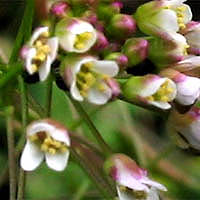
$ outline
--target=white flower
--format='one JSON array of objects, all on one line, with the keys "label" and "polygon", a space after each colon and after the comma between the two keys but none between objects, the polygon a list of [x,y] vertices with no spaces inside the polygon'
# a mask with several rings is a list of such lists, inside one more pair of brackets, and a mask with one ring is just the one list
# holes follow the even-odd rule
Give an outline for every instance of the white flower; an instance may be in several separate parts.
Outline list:
[{"label": "white flower", "polygon": [[49,32],[48,27],[40,27],[35,30],[28,44],[23,47],[21,53],[21,57],[24,59],[25,63],[25,67],[28,73],[31,75],[38,71],[41,82],[42,81],[43,81],[47,78],[49,73],[50,73],[51,67],[52,62],[55,60],[57,54],[58,44],[58,39],[57,37],[53,37],[49,38]]},{"label": "white flower", "polygon": [[[188,147],[188,146],[194,148],[192,149],[200,150],[200,109],[197,107],[193,106],[191,110],[185,114],[181,114],[177,112],[172,112],[169,118],[169,124],[171,129],[170,131],[176,130],[174,131],[177,131],[173,133],[178,134],[182,136],[179,140],[183,138],[185,139],[184,142],[188,141],[187,142],[187,147],[186,145],[184,145],[187,149]],[[180,141],[179,144],[181,144]]]},{"label": "white flower", "polygon": [[154,0],[156,1],[151,1],[140,6],[137,10],[135,16],[136,20],[139,27],[144,33],[156,35],[162,32],[177,32],[181,29],[185,28],[185,24],[187,24],[192,18],[192,13],[190,7],[182,2],[187,1],[185,0],[159,0],[161,1]]},{"label": "white flower", "polygon": [[50,119],[45,119],[43,120],[36,121],[30,124],[27,128],[27,140],[26,144],[22,153],[21,160],[20,159],[21,167],[26,171],[31,171],[37,168],[44,159],[45,159],[48,166],[53,170],[60,171],[64,170],[67,164],[69,155],[69,151],[68,147],[70,146],[70,139],[67,130],[63,126],[56,122]]},{"label": "white flower", "polygon": [[197,99],[199,98],[200,94],[200,79],[195,77],[190,76],[186,76],[186,75],[175,70],[171,68],[167,68],[167,69],[162,70],[160,74],[165,77],[165,76],[169,78],[175,82],[176,83],[177,93],[176,98],[175,98],[178,103],[184,105],[190,105],[194,104]]},{"label": "white flower", "polygon": [[147,171],[139,167],[134,160],[123,154],[114,154],[112,157],[107,160],[105,164],[105,168],[106,170],[116,183],[117,191],[119,198],[119,200],[140,200],[138,199],[147,200],[155,200],[160,199],[158,195],[157,190],[161,190],[165,191],[167,190],[164,186],[159,183],[148,178],[147,173]]},{"label": "white flower", "polygon": [[104,104],[112,97],[112,88],[110,88],[108,79],[117,75],[119,68],[116,62],[115,61],[103,60],[98,60],[92,57],[82,57],[84,58],[75,59],[75,61],[71,62],[68,60],[65,61],[63,74],[62,75],[67,83],[69,84],[71,94],[74,99],[78,101],[82,101],[86,99],[91,103],[99,105]]},{"label": "white flower", "polygon": [[136,100],[136,99],[144,102],[145,103],[150,104],[159,108],[164,109],[170,109],[171,107],[170,102],[174,100],[176,96],[176,85],[171,79],[167,78],[163,78],[156,75],[148,74],[150,75],[143,76],[133,77],[128,80],[124,85],[123,89],[123,93],[124,97],[128,99],[129,101]]},{"label": "white flower", "polygon": [[97,38],[97,34],[95,29],[94,28],[90,23],[80,20],[76,18],[66,18],[61,20],[61,21],[57,23],[55,31],[56,36],[58,36],[60,45],[65,51],[72,52],[83,53],[89,50],[95,43]]}]

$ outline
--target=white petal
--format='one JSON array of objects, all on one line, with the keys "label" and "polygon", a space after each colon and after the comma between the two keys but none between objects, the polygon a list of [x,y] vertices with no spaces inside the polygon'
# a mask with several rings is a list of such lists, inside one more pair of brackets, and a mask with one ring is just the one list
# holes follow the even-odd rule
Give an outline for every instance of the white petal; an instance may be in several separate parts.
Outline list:
[{"label": "white petal", "polygon": [[169,103],[165,102],[155,101],[151,101],[153,102],[149,102],[149,104],[153,105],[159,108],[166,110],[171,108],[171,105]]},{"label": "white petal", "polygon": [[31,75],[34,73],[35,73],[35,71],[32,67],[32,61],[36,54],[36,49],[35,48],[31,48],[27,50],[25,63],[25,67],[28,73]]},{"label": "white petal", "polygon": [[62,38],[60,35],[59,39],[59,43],[61,47],[65,50],[70,52],[74,50],[74,46],[76,35],[69,32],[67,32],[67,33],[62,36]]},{"label": "white petal", "polygon": [[55,59],[57,55],[58,47],[58,38],[57,37],[53,37],[53,38],[48,39],[47,43],[49,46],[51,50],[50,55],[49,55],[52,63]]},{"label": "white petal", "polygon": [[45,81],[47,78],[50,72],[51,68],[51,66],[52,62],[50,57],[48,56],[50,55],[48,55],[44,63],[42,63],[42,64],[39,68],[39,75],[40,81]]},{"label": "white petal", "polygon": [[89,90],[87,98],[89,102],[94,104],[101,105],[105,104],[112,96],[112,92],[110,88],[105,84],[104,83],[105,91],[101,92],[103,91],[99,91],[96,87],[95,89],[94,87]]},{"label": "white petal", "polygon": [[189,5],[184,4],[181,6],[184,6],[186,8],[183,14],[184,15],[184,19],[183,19],[185,24],[186,24],[192,20],[192,13],[191,9]]},{"label": "white petal", "polygon": [[186,38],[189,45],[191,45],[193,47],[199,48],[200,46],[200,29],[197,31],[192,31],[185,35]]},{"label": "white petal", "polygon": [[45,155],[46,162],[49,168],[50,168],[57,171],[63,171],[67,165],[69,156],[69,151],[64,152],[66,153],[57,153],[54,155],[47,153]]},{"label": "white petal", "polygon": [[140,183],[148,184],[146,185],[151,186],[155,188],[163,191],[167,191],[166,187],[159,183],[155,181],[153,181],[146,177],[142,178],[140,181],[142,182]]},{"label": "white petal", "polygon": [[27,141],[27,142],[22,153],[21,160],[20,159],[20,164],[23,170],[24,169],[26,171],[31,171],[37,168],[43,160],[44,156],[43,152],[33,143],[32,143],[29,141]]},{"label": "white petal", "polygon": [[149,192],[146,200],[160,200],[157,190],[153,187],[149,190],[151,191]]},{"label": "white petal", "polygon": [[47,32],[48,32],[49,28],[47,27],[40,27],[36,29],[33,34],[30,41],[30,45],[32,46],[33,44],[38,38],[42,33]]},{"label": "white petal", "polygon": [[194,121],[190,126],[187,126],[187,128],[183,128],[180,132],[188,141],[193,148],[200,150],[200,133],[199,135],[200,131],[200,121],[198,120]]},{"label": "white petal", "polygon": [[162,9],[158,14],[153,17],[152,16],[151,22],[156,26],[160,28],[165,31],[176,32],[180,29],[179,28],[177,21],[177,16],[175,12],[175,11],[168,9]]},{"label": "white petal", "polygon": [[27,128],[27,132],[26,130],[28,136],[34,135],[35,134],[39,132],[51,132],[55,130],[55,128],[51,125],[46,122],[47,121],[41,120],[40,121],[34,122],[30,124]]},{"label": "white petal", "polygon": [[83,101],[84,100],[79,91],[79,90],[76,85],[76,81],[77,80],[73,81],[70,89],[70,92],[73,98],[78,101]]},{"label": "white petal", "polygon": [[114,61],[103,60],[101,61],[96,60],[95,62],[94,60],[94,66],[95,66],[93,70],[94,71],[101,74],[105,74],[111,76],[109,77],[113,77],[117,75],[119,70],[119,68],[116,62]]},{"label": "white petal", "polygon": [[166,80],[169,80],[166,78],[161,78],[157,77],[159,78],[156,77],[154,81],[153,79],[152,82],[150,79],[148,83],[145,83],[144,88],[140,91],[138,95],[143,97],[147,97],[152,95],[156,93],[157,91]]},{"label": "white petal", "polygon": [[133,194],[130,193],[130,192],[122,190],[121,191],[119,186],[117,186],[117,191],[119,199],[120,200],[137,200],[134,196],[133,198]]},{"label": "white petal", "polygon": [[70,31],[74,34],[80,34],[86,32],[92,32],[94,31],[94,27],[89,23],[81,20],[77,20],[77,23],[73,23],[75,24],[70,27]]}]

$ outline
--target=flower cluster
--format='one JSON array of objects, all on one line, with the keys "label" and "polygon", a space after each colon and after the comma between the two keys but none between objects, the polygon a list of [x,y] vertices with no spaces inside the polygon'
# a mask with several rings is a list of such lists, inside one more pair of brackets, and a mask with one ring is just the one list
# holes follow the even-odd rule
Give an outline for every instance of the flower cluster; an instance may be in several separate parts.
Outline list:
[{"label": "flower cluster", "polygon": [[[190,7],[183,3],[187,0],[154,0],[139,6],[133,15],[121,13],[123,3],[117,0],[110,1],[98,0],[73,0],[69,1],[54,1],[49,7],[48,14],[53,16],[55,20],[49,22],[49,27],[45,26],[37,28],[34,32],[29,42],[22,47],[21,54],[25,68],[29,76],[37,72],[41,81],[46,80],[52,68],[52,74],[60,77],[75,101],[86,101],[98,105],[106,104],[110,100],[118,98],[140,105],[151,106],[166,110],[173,109],[172,116],[175,112],[177,117],[173,117],[173,125],[179,133],[186,137],[192,147],[199,149],[198,132],[199,128],[199,113],[193,106],[200,97],[200,88],[199,70],[200,62],[200,26],[199,22],[192,21],[192,13]],[[27,170],[34,170],[45,157],[48,167],[57,170],[63,170],[66,165],[69,153],[70,140],[65,129],[50,120],[46,119],[32,124],[27,128],[27,142],[21,160],[22,167]],[[165,187],[149,179],[145,170],[140,169],[134,161],[124,155],[118,154],[109,159],[106,169],[117,184],[117,189],[120,200],[129,199],[158,199],[155,189],[166,190]],[[134,71],[138,70],[143,62],[148,59],[154,64],[154,70],[149,73],[144,70],[142,74],[135,74]],[[185,117],[179,116],[177,105],[191,108]],[[182,126],[178,119],[185,119],[190,121]],[[59,66],[54,66],[53,61],[58,61]]]}]

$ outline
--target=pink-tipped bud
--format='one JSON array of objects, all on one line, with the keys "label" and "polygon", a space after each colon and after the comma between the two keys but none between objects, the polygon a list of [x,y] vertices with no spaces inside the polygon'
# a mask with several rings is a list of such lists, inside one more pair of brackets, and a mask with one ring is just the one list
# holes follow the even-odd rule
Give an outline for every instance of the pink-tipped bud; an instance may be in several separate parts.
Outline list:
[{"label": "pink-tipped bud", "polygon": [[133,18],[132,16],[124,14],[117,14],[113,16],[107,29],[108,32],[110,36],[114,37],[118,39],[123,39],[123,40],[130,36],[132,34],[136,31],[136,22]]},{"label": "pink-tipped bud", "polygon": [[117,62],[119,66],[123,69],[126,68],[127,64],[128,66],[128,57],[124,54],[120,52],[113,52],[115,53],[111,53],[104,58],[107,60],[113,60]]},{"label": "pink-tipped bud", "polygon": [[90,10],[87,11],[83,14],[82,19],[90,23],[95,26],[97,24],[98,18],[96,14],[97,13],[95,13]]},{"label": "pink-tipped bud", "polygon": [[115,98],[120,95],[121,92],[119,84],[117,83],[115,79],[111,78],[110,78],[106,80],[106,84],[108,85],[112,92],[112,98]]},{"label": "pink-tipped bud", "polygon": [[97,34],[97,39],[96,43],[93,48],[95,50],[99,50],[97,51],[101,50],[106,49],[104,48],[108,47],[109,43],[107,39],[103,33],[98,31]]},{"label": "pink-tipped bud", "polygon": [[111,3],[111,6],[116,8],[117,9],[121,10],[123,7],[123,3],[119,1],[114,1],[116,2]]},{"label": "pink-tipped bud", "polygon": [[57,2],[52,5],[51,9],[51,13],[57,17],[62,18],[60,17],[65,17],[67,15],[67,11],[69,11],[69,6],[67,2],[65,2],[59,1],[61,2]]},{"label": "pink-tipped bud", "polygon": [[140,63],[146,59],[148,55],[149,44],[148,41],[142,38],[131,38],[126,41],[122,49],[122,52],[127,56],[129,61],[128,65],[131,67],[132,66],[134,66]]}]

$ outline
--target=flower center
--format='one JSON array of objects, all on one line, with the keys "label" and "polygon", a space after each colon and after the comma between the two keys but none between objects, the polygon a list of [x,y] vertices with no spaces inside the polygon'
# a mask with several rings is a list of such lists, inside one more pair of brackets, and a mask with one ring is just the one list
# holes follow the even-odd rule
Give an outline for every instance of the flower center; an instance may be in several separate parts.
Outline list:
[{"label": "flower center", "polygon": [[81,67],[81,69],[78,74],[77,72],[76,79],[77,77],[76,83],[80,93],[83,97],[86,97],[90,88],[94,86],[98,89],[98,90],[103,92],[106,89],[104,85],[100,80],[102,80],[102,78],[106,78],[105,75],[102,75],[95,72],[91,69],[95,66],[94,65],[92,62],[86,62],[88,63],[84,63]]},{"label": "flower center", "polygon": [[177,21],[180,29],[184,29],[186,27],[184,23],[184,13],[186,9],[186,7],[184,6],[180,6],[175,9],[177,17]]},{"label": "flower center", "polygon": [[56,140],[51,137],[48,133],[44,132],[38,132],[38,133],[33,135],[29,137],[30,141],[34,142],[36,144],[40,147],[41,151],[50,153],[50,154],[63,153],[67,151],[67,145],[62,142]]},{"label": "flower center", "polygon": [[147,193],[144,191],[139,191],[135,190],[122,186],[120,186],[120,190],[123,191],[128,192],[126,193],[130,193],[130,196],[131,194],[134,198],[139,200],[140,198],[142,200],[147,198]]},{"label": "flower center", "polygon": [[89,41],[92,37],[92,33],[90,32],[86,32],[76,35],[74,46],[76,49],[80,50],[84,49],[87,44],[88,44],[88,39]]},{"label": "flower center", "polygon": [[36,54],[34,58],[33,59],[32,69],[36,72],[41,65],[46,59],[48,54],[49,54],[50,50],[50,48],[48,44],[47,45],[47,40],[49,36],[49,32],[45,32],[43,33],[42,33],[38,39],[34,42],[33,47],[35,47],[36,51]]},{"label": "flower center", "polygon": [[174,89],[172,88],[170,83],[168,79],[167,81],[165,81],[157,91],[156,93],[151,96],[147,97],[147,100],[151,101],[155,101],[168,102],[171,100],[171,95],[174,91]]}]

